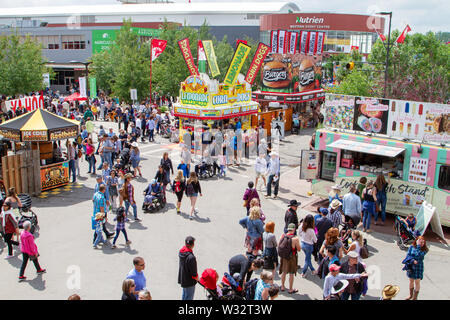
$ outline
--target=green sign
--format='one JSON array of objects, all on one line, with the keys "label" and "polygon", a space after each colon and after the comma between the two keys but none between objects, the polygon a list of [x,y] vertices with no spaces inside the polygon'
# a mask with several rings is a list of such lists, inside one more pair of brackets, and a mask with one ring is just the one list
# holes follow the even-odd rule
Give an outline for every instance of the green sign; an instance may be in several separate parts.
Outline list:
[{"label": "green sign", "polygon": [[[105,50],[109,50],[114,43],[119,30],[92,30],[92,49],[93,53],[97,53]],[[133,33],[137,34],[139,36],[154,37],[158,37],[162,31],[160,29],[138,28],[132,27],[131,29]]]},{"label": "green sign", "polygon": [[97,91],[96,82],[96,78],[94,77],[89,77],[89,84],[90,98],[92,98],[93,99],[97,97]]}]

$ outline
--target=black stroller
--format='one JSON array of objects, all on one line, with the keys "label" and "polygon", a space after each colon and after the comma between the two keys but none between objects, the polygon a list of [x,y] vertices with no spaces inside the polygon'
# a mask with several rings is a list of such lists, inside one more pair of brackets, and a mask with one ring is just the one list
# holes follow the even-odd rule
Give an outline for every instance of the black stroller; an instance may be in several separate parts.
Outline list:
[{"label": "black stroller", "polygon": [[402,250],[406,250],[408,247],[416,238],[419,235],[417,231],[412,231],[408,226],[402,219],[399,215],[395,217],[394,228],[395,229],[397,236],[397,244]]},{"label": "black stroller", "polygon": [[23,225],[25,221],[30,221],[31,224],[30,233],[33,234],[38,226],[38,219],[36,214],[32,211],[31,206],[32,202],[31,197],[27,194],[18,194],[18,198],[19,198],[22,204],[22,208],[19,208],[20,216],[18,221],[18,225],[20,229],[23,229]]},{"label": "black stroller", "polygon": [[128,148],[123,148],[119,155],[120,162],[115,165],[114,168],[121,171],[125,174],[129,173],[133,174],[134,172],[134,170],[132,170],[130,156],[130,149]]}]

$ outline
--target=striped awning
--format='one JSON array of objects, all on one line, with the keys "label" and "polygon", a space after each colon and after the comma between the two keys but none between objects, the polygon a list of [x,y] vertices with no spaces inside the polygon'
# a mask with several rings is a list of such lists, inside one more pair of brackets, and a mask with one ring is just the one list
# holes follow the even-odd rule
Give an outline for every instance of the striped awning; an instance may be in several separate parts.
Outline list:
[{"label": "striped awning", "polygon": [[395,157],[406,149],[402,148],[394,147],[383,145],[373,144],[355,141],[344,139],[339,139],[327,145],[327,147],[340,149],[352,151],[357,152],[372,154],[389,157]]}]

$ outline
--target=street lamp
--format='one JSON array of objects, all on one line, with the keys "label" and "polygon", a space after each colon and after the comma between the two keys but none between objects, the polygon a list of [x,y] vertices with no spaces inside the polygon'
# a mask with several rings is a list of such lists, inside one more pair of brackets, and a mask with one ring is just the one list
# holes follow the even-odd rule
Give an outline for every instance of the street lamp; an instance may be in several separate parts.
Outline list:
[{"label": "street lamp", "polygon": [[385,72],[384,91],[383,95],[384,99],[386,97],[387,85],[388,70],[389,60],[389,56],[391,44],[390,43],[391,26],[392,16],[392,12],[380,12],[376,14],[383,15],[389,15],[389,22],[388,41],[387,46],[385,46],[386,50],[386,55]]},{"label": "street lamp", "polygon": [[77,63],[82,64],[85,66],[86,76],[86,90],[89,91],[89,87],[88,74],[88,65],[92,63],[93,62],[84,62],[72,60],[69,62],[73,64]]}]

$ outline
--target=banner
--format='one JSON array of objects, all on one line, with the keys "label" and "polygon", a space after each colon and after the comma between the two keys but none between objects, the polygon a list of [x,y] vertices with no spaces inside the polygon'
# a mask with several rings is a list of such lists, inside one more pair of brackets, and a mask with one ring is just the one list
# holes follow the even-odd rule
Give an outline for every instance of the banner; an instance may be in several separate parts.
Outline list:
[{"label": "banner", "polygon": [[270,42],[271,49],[271,53],[277,53],[278,43],[278,31],[271,31],[271,44]]},{"label": "banner", "polygon": [[256,51],[245,78],[245,81],[249,83],[249,84],[253,84],[253,83],[256,78],[257,74],[265,59],[270,50],[270,47],[260,42]]},{"label": "banner", "polygon": [[309,32],[309,36],[308,51],[308,55],[314,55],[315,51],[316,45],[317,32]]},{"label": "banner", "polygon": [[355,101],[353,96],[332,94],[326,94],[325,105],[325,114],[324,125],[325,127],[343,129],[352,130],[353,128],[354,109],[355,105]]},{"label": "banner", "polygon": [[389,100],[385,99],[380,99],[365,97],[355,97],[354,117],[353,130],[359,131],[363,131],[369,133],[386,134],[387,130],[388,122],[389,104]]},{"label": "banner", "polygon": [[80,97],[87,97],[86,90],[86,77],[79,77],[79,83]]},{"label": "banner", "polygon": [[206,57],[202,43],[202,41],[200,40],[198,40],[198,46],[197,50],[198,56],[197,60],[198,64],[198,68],[199,72],[204,73],[206,73]]},{"label": "banner", "polygon": [[5,104],[7,111],[11,110],[15,113],[17,108],[26,108],[27,111],[31,111],[35,110],[39,108],[44,108],[44,100],[43,96],[29,96],[31,97],[27,97],[5,101]]},{"label": "banner", "polygon": [[309,33],[306,31],[301,31],[300,36],[300,54],[306,55],[307,53],[308,41],[308,37]]},{"label": "banner", "polygon": [[288,53],[293,54],[295,54],[296,48],[297,48],[298,34],[297,32],[292,32],[290,33],[289,42],[289,48]]},{"label": "banner", "polygon": [[97,94],[96,79],[95,77],[89,77],[89,86],[90,98],[95,99],[93,98],[97,98]]},{"label": "banner", "polygon": [[193,57],[190,48],[189,44],[189,40],[190,39],[186,38],[179,41],[178,42],[181,52],[188,68],[191,75],[197,75],[198,77],[199,73],[197,68],[195,65]]},{"label": "banner", "polygon": [[165,40],[156,39],[152,39],[152,61],[153,61],[165,50],[167,43],[167,41]]},{"label": "banner", "polygon": [[204,40],[203,42],[202,40],[203,47],[205,52],[209,67],[212,77],[216,77],[216,76],[220,75],[220,71],[217,62],[212,40]]},{"label": "banner", "polygon": [[321,55],[323,53],[323,49],[325,34],[324,32],[318,32],[317,37],[317,46],[316,53],[317,55]]},{"label": "banner", "polygon": [[284,52],[286,37],[286,31],[282,30],[279,30],[278,33],[278,46],[277,53],[279,53],[283,54]]},{"label": "banner", "polygon": [[321,65],[321,56],[307,56],[299,54],[275,54],[271,53],[266,58],[261,69],[262,92],[271,92],[292,93],[308,91],[309,90],[320,89]]},{"label": "banner", "polygon": [[65,185],[69,183],[69,168],[68,161],[64,162],[45,166],[42,166],[40,170],[41,181],[42,191]]},{"label": "banner", "polygon": [[43,81],[45,85],[46,88],[49,88],[50,86],[50,78],[49,73],[44,73],[43,76]]},{"label": "banner", "polygon": [[235,82],[244,63],[251,49],[250,46],[246,45],[241,42],[238,46],[234,54],[231,62],[227,72],[225,76],[224,83],[232,86]]}]

